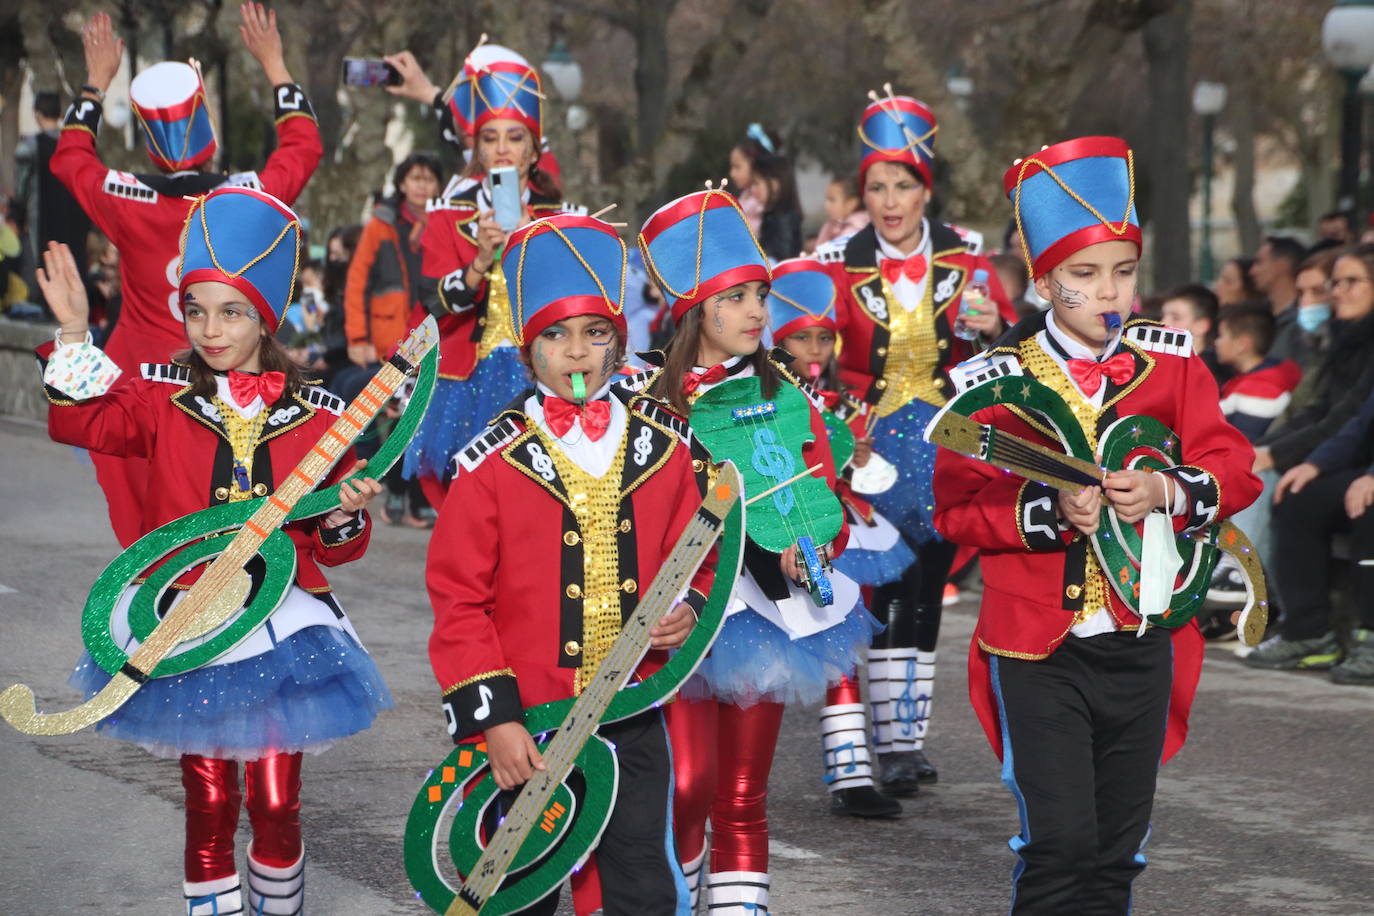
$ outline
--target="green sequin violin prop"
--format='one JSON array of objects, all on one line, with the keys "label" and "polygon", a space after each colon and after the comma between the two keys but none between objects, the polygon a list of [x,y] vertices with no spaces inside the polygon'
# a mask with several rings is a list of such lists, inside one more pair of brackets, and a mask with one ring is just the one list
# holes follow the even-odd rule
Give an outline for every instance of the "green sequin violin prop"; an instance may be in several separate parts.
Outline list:
[{"label": "green sequin violin prop", "polygon": [[[405,341],[275,492],[255,499],[227,503],[185,516],[144,535],[111,563],[92,586],[83,614],[83,639],[92,659],[113,678],[98,694],[76,708],[58,713],[38,714],[32,689],[15,684],[0,694],[0,716],[20,731],[37,735],[69,734],[96,723],[116,711],[150,678],[179,674],[208,664],[249,637],[284,599],[296,574],[296,553],[291,539],[280,527],[285,523],[324,514],[339,506],[338,486],[314,493],[316,487],[411,373],[420,371],[415,390],[388,440],[370,462],[365,474],[380,477],[401,457],[429,403],[438,369],[438,333],[434,318],[427,318]],[[129,585],[150,567],[159,567],[136,589],[128,621],[139,647],[129,655],[117,642],[110,628],[115,607]],[[157,609],[165,592],[186,568],[214,559],[182,600],[159,621]],[[266,571],[256,589],[245,565],[262,563]]]},{"label": "green sequin violin prop", "polygon": [[[957,395],[932,419],[924,434],[927,441],[988,463],[1025,478],[1067,491],[1101,485],[1107,468],[1157,470],[1177,466],[1181,457],[1179,438],[1161,422],[1147,416],[1126,416],[1115,421],[1102,433],[1096,454],[1068,404],[1052,389],[1028,377],[1010,375],[976,384]],[[1143,615],[1148,625],[1172,628],[1183,626],[1201,611],[1213,571],[1222,551],[1236,558],[1245,574],[1248,600],[1239,617],[1238,632],[1244,645],[1258,645],[1267,624],[1268,602],[1262,568],[1251,541],[1231,521],[1225,521],[1175,536],[1174,545],[1183,562],[1164,613]],[[1098,562],[1114,592],[1130,610],[1140,613],[1141,574],[1143,538],[1139,526],[1123,524],[1109,505],[1103,505],[1099,527],[1090,539]],[[1016,406],[1034,414],[1056,432],[1066,454],[971,419],[974,412],[998,404]]]},{"label": "green sequin violin prop", "polygon": [[[602,724],[627,718],[665,702],[695,669],[718,634],[743,553],[744,508],[738,471],[728,462],[719,466],[709,493],[675,545],[586,688],[578,696],[525,709],[523,724],[536,740],[546,768],[532,775],[485,844],[481,834],[499,790],[489,773],[485,743],[458,745],[428,776],[412,806],[405,833],[405,862],[408,875],[419,895],[434,911],[455,916],[498,916],[526,908],[559,886],[598,842],[616,801],[619,772],[614,746],[594,732]],[[651,627],[670,611],[717,539],[721,542],[716,574],[709,597],[687,640],[660,670],[628,688],[625,684],[649,648]]]},{"label": "green sequin violin prop", "polygon": [[723,381],[699,397],[692,406],[691,422],[693,431],[716,458],[733,460],[741,469],[746,494],[752,495],[748,537],[765,550],[778,554],[795,545],[804,574],[802,585],[819,608],[834,604],[833,588],[826,574],[830,564],[817,547],[833,540],[843,528],[843,508],[826,481],[811,475],[817,469],[805,467],[802,446],[815,438],[810,425],[810,403],[804,393],[784,380],[772,398],[765,398],[757,376]]}]

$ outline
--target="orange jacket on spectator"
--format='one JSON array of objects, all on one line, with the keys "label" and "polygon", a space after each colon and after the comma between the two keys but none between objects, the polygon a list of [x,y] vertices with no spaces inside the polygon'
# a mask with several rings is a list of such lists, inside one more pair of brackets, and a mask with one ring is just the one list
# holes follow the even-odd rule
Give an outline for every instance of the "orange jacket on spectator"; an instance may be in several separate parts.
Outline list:
[{"label": "orange jacket on spectator", "polygon": [[374,345],[379,359],[384,361],[395,345],[407,334],[412,305],[411,280],[401,246],[406,243],[401,239],[397,227],[398,214],[394,203],[387,202],[377,205],[373,218],[364,227],[357,249],[349,267],[344,298],[346,340],[350,346],[370,342]]}]

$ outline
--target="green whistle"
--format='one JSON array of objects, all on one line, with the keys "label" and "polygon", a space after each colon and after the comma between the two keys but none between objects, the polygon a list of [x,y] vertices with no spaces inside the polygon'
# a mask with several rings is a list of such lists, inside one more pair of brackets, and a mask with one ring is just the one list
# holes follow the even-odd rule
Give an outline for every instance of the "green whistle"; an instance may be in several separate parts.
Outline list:
[{"label": "green whistle", "polygon": [[585,401],[587,395],[587,391],[583,373],[578,372],[571,375],[572,392],[575,401]]}]

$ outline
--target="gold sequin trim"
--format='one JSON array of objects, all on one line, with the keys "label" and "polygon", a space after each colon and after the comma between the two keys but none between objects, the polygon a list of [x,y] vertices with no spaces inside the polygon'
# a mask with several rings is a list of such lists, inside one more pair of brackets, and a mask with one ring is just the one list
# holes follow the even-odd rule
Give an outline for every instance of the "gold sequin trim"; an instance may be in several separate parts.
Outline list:
[{"label": "gold sequin trim", "polygon": [[934,283],[928,279],[921,301],[915,310],[909,311],[897,300],[886,280],[881,279],[882,293],[888,305],[889,354],[884,364],[883,375],[886,385],[874,411],[882,418],[891,415],[913,400],[918,399],[938,407],[945,404],[946,398],[933,377],[939,361],[934,322]]},{"label": "gold sequin trim", "polygon": [[444,690],[442,695],[446,697],[454,692],[472,684],[480,681],[502,676],[507,676],[514,677],[515,675],[512,668],[507,667],[502,669],[484,672],[465,679]]},{"label": "gold sequin trim", "polygon": [[597,670],[622,630],[621,596],[622,582],[619,568],[618,539],[621,496],[620,487],[628,437],[623,437],[611,466],[602,477],[594,477],[571,460],[557,445],[540,431],[539,435],[566,489],[569,505],[577,522],[583,548],[583,580],[579,589],[583,606],[582,662],[574,677],[574,692],[579,695],[594,678]]},{"label": "gold sequin trim", "polygon": [[496,261],[487,275],[488,288],[482,337],[478,345],[477,358],[479,362],[484,359],[497,349],[503,341],[517,339],[512,329],[512,320],[508,286],[500,262]]},{"label": "gold sequin trim", "polygon": [[[252,419],[244,418],[217,395],[211,400],[221,413],[225,430],[232,449],[234,459],[244,467],[250,482],[252,478],[254,454],[269,411],[265,405]],[[247,491],[240,489],[235,477],[233,485],[229,486],[228,502],[241,501],[254,498],[251,489]]]}]

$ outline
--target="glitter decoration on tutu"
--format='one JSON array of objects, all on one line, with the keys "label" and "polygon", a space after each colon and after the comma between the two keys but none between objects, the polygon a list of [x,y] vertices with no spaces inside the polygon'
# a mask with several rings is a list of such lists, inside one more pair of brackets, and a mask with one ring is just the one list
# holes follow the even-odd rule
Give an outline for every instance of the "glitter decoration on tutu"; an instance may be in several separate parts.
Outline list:
[{"label": "glitter decoration on tutu", "polygon": [[498,347],[480,361],[470,376],[463,380],[440,378],[436,383],[431,403],[405,456],[402,476],[409,478],[424,476],[443,479],[448,472],[447,465],[454,455],[510,404],[517,395],[530,386],[528,372],[519,359],[517,350],[512,347]]},{"label": "glitter decoration on tutu", "polygon": [[680,693],[691,700],[716,699],[746,708],[763,701],[814,703],[822,699],[828,686],[854,670],[882,626],[860,602],[838,624],[823,631],[794,640],[775,624],[748,608],[728,616],[710,653]]},{"label": "glitter decoration on tutu", "polygon": [[873,432],[873,450],[896,467],[900,475],[893,487],[885,492],[866,497],[894,525],[912,545],[919,546],[940,538],[933,525],[934,498],[933,489],[933,473],[937,448],[923,439],[923,432],[930,420],[938,412],[938,408],[919,399],[913,399],[894,413],[878,421]]},{"label": "glitter decoration on tutu", "polygon": [[[97,731],[139,745],[158,757],[175,758],[185,753],[247,762],[275,752],[321,752],[337,741],[368,728],[378,713],[395,705],[371,657],[347,632],[332,627],[309,626],[280,641],[271,651],[236,662],[205,666],[180,675],[151,679],[119,710],[96,726]],[[90,699],[111,678],[85,653],[67,682]]]},{"label": "glitter decoration on tutu", "polygon": [[[832,562],[835,568],[863,586],[879,586],[898,580],[911,565],[916,562],[916,555],[906,543],[905,539],[899,536],[892,546],[884,550],[867,550],[850,546]],[[851,521],[851,532],[856,527]]]}]

